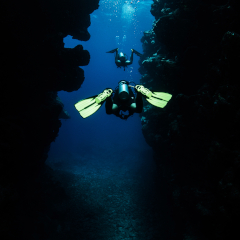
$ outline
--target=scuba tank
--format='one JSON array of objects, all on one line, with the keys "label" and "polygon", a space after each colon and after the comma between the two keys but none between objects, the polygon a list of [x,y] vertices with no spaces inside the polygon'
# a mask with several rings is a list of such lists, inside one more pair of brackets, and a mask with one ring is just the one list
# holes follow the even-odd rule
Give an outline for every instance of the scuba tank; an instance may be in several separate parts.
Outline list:
[{"label": "scuba tank", "polygon": [[118,58],[119,56],[120,61],[125,61],[126,59],[125,54],[122,52],[120,52]]},{"label": "scuba tank", "polygon": [[124,80],[122,80],[117,84],[119,85],[118,88],[118,96],[120,100],[125,101],[129,99],[129,93],[128,82]]}]

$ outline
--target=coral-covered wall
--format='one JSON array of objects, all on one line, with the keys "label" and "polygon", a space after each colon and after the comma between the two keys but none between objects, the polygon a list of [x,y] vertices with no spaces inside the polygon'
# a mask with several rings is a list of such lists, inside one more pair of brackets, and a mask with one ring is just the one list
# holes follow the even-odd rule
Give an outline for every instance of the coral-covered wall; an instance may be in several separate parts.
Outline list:
[{"label": "coral-covered wall", "polygon": [[144,54],[140,61],[141,66],[139,70],[142,75],[141,83],[154,91],[161,91],[173,94],[173,98],[164,109],[158,109],[146,102],[142,116],[142,130],[146,140],[155,152],[155,157],[159,170],[159,178],[163,180],[168,198],[171,211],[175,224],[169,233],[172,239],[228,239],[238,233],[238,222],[236,218],[240,213],[240,150],[239,146],[240,132],[239,123],[240,83],[239,79],[240,49],[239,8],[235,0],[210,1],[154,0],[151,11],[155,18],[153,29],[145,32],[142,39]]}]

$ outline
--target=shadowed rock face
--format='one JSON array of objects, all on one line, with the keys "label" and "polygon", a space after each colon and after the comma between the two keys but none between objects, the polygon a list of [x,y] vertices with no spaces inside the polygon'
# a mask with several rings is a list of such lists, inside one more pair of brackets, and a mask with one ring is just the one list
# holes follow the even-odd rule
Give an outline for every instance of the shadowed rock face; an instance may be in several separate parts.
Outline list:
[{"label": "shadowed rock face", "polygon": [[239,121],[240,85],[239,76],[240,49],[239,8],[236,1],[202,1],[198,0],[192,1],[160,1],[154,0],[151,11],[156,19],[152,30],[145,32],[142,39],[144,54],[140,62],[141,66],[139,70],[142,75],[141,83],[152,90],[173,93],[173,98],[164,109],[157,109],[146,102],[142,116],[142,130],[146,140],[156,153],[155,158],[159,168],[159,177],[163,179],[168,187],[167,194],[172,207],[172,213],[175,220],[175,226],[169,235],[174,239],[227,239],[239,234],[235,217],[240,215],[240,177],[239,173],[240,165],[239,157],[240,153],[239,145],[240,133]]},{"label": "shadowed rock face", "polygon": [[[70,35],[79,40],[86,41],[91,37],[87,30],[90,25],[90,14],[98,8],[98,0],[84,0],[80,1],[74,0],[66,1],[62,0],[30,1],[26,0],[22,1],[11,1],[4,1],[1,5],[1,48],[1,57],[2,61],[1,68],[1,114],[0,121],[1,137],[0,141],[1,145],[1,171],[4,171],[6,176],[15,169],[21,168],[24,165],[28,166],[29,162],[36,168],[45,161],[49,145],[56,138],[61,124],[57,117],[62,111],[63,105],[56,99],[57,95],[57,91],[63,90],[71,92],[79,89],[84,79],[84,71],[78,67],[88,65],[90,58],[89,52],[79,45],[72,49],[64,49],[63,37]],[[8,159],[12,159],[10,164]]]},{"label": "shadowed rock face", "polygon": [[[86,41],[91,37],[87,30],[90,25],[90,14],[98,8],[99,0],[42,0],[30,1],[2,0],[0,9],[1,29],[1,87],[0,102],[1,106],[0,115],[0,216],[1,223],[0,232],[0,239],[40,239],[36,236],[45,230],[40,228],[36,231],[27,232],[28,227],[31,221],[40,222],[46,222],[49,217],[39,214],[41,206],[40,196],[44,194],[43,187],[35,182],[36,173],[41,169],[46,159],[50,144],[57,136],[61,124],[59,117],[63,110],[63,104],[57,99],[57,91],[64,90],[69,92],[78,90],[84,80],[84,71],[78,67],[88,65],[90,58],[89,52],[79,45],[72,49],[64,49],[63,37],[70,35],[79,40]],[[54,240],[54,236],[47,236]],[[57,229],[52,228],[52,233]],[[46,235],[41,239],[47,239]]]}]

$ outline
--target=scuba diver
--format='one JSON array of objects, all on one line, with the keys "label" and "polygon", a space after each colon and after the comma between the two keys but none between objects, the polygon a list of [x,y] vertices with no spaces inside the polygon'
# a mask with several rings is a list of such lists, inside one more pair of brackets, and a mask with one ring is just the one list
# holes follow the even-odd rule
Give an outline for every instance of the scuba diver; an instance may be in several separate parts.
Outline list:
[{"label": "scuba diver", "polygon": [[118,48],[112,50],[107,52],[108,53],[112,53],[116,52],[115,61],[115,63],[119,69],[120,66],[120,68],[123,67],[125,72],[125,67],[127,67],[127,66],[132,64],[133,60],[133,53],[135,53],[138,57],[142,56],[142,54],[133,49],[131,49],[131,53],[130,60],[127,59],[126,54],[125,54],[122,52],[118,53]]},{"label": "scuba diver", "polygon": [[141,113],[143,108],[142,94],[139,92],[136,93],[136,98],[131,88],[134,86],[129,87],[129,82],[125,81],[126,80],[122,80],[118,83],[118,87],[115,89],[115,93],[113,97],[113,98],[108,97],[106,100],[105,109],[106,107],[106,113],[109,114],[113,114],[122,119],[123,119],[127,120],[134,112],[139,113]]},{"label": "scuba diver", "polygon": [[[164,108],[167,104],[170,99],[171,99],[172,95],[167,93],[161,92],[153,92],[141,85],[137,85],[133,86],[128,84],[130,83],[124,80],[122,80],[118,83],[118,87],[114,91],[110,88],[106,88],[102,93],[80,101],[75,104],[75,107],[83,118],[87,118],[97,111],[103,104],[106,100],[106,104],[105,106],[107,114],[113,114],[118,117],[122,119],[127,120],[127,118],[135,113],[141,113],[143,108],[143,104],[142,97],[144,97],[148,102],[157,107]],[[136,92],[135,96],[131,88],[133,88]],[[122,112],[128,112],[126,114]]]}]

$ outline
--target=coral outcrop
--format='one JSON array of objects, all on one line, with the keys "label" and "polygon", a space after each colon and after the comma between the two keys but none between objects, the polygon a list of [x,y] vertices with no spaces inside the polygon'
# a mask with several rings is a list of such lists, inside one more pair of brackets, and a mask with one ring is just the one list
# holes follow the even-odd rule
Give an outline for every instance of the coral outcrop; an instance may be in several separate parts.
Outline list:
[{"label": "coral outcrop", "polygon": [[211,1],[154,0],[151,11],[155,18],[153,29],[145,32],[142,40],[144,52],[140,62],[141,66],[139,70],[142,75],[141,84],[155,91],[162,91],[172,93],[173,97],[165,109],[157,109],[146,102],[142,116],[142,130],[146,140],[155,152],[155,157],[159,170],[159,178],[163,180],[168,198],[172,209],[171,213],[175,222],[169,233],[170,239],[226,239],[239,237],[237,218],[240,214],[240,177],[239,173],[240,165],[240,150],[239,146],[240,132],[239,123],[240,83],[238,79],[240,56],[240,31],[239,26],[240,20],[238,2],[233,0]]}]

